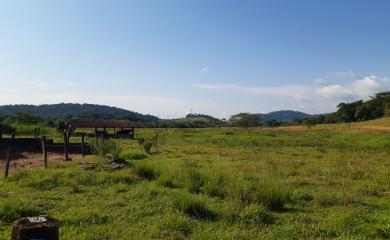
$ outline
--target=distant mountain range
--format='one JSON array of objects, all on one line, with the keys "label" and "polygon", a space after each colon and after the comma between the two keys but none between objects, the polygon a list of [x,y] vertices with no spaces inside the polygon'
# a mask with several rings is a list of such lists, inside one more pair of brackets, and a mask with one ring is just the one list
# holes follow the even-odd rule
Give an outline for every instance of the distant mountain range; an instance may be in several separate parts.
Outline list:
[{"label": "distant mountain range", "polygon": [[285,122],[291,121],[295,119],[299,119],[309,117],[316,117],[320,115],[313,115],[297,111],[287,110],[282,110],[280,111],[276,111],[265,114],[261,114],[261,113],[255,115],[259,116],[263,121],[267,121],[274,120],[278,121]]},{"label": "distant mountain range", "polygon": [[[128,119],[134,121],[151,122],[160,120],[158,117],[151,115],[146,115],[124,109],[102,105],[90,104],[61,103],[59,104],[29,105],[24,104],[20,105],[6,105],[0,106],[0,115],[11,115],[17,112],[29,112],[35,115],[45,117],[68,118],[76,117],[85,118],[119,119]],[[284,110],[280,111],[276,111],[265,114],[258,113],[257,115],[264,121],[276,120],[277,121],[290,121],[298,118],[315,117],[319,115],[312,115],[297,111]],[[217,124],[220,120],[211,116],[200,114],[188,114],[185,119],[193,121],[200,121],[211,122]]]},{"label": "distant mountain range", "polygon": [[115,107],[105,106],[104,105],[88,104],[60,103],[61,104],[29,105],[8,105],[0,106],[0,115],[11,115],[17,112],[27,112],[44,117],[70,118],[74,117],[87,118],[118,119],[128,119],[133,121],[137,121],[150,122],[159,120],[159,118],[155,116],[150,115],[146,115],[131,111]]}]

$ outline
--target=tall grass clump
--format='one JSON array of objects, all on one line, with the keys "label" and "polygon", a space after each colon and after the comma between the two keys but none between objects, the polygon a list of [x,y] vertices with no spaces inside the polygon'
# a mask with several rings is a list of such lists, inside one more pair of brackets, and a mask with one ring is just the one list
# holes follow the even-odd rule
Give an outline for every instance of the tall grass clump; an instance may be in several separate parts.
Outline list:
[{"label": "tall grass clump", "polygon": [[217,197],[221,199],[225,198],[227,194],[227,191],[226,187],[229,183],[227,176],[217,173],[209,173],[207,177],[207,179],[204,184],[204,192],[211,197]]},{"label": "tall grass clump", "polygon": [[105,157],[108,155],[110,155],[114,160],[118,160],[120,159],[120,155],[122,150],[119,144],[115,141],[95,141],[93,145],[93,153],[101,157]]},{"label": "tall grass clump", "polygon": [[160,186],[171,188],[174,188],[178,187],[177,180],[173,174],[169,172],[165,172],[161,174],[160,174],[157,181]]},{"label": "tall grass clump", "polygon": [[125,150],[120,153],[120,158],[122,158],[128,160],[142,160],[148,157],[147,156],[147,155],[143,153],[139,152],[135,152],[130,150]]},{"label": "tall grass clump", "polygon": [[262,204],[269,209],[275,211],[281,211],[284,207],[285,204],[289,201],[291,194],[290,190],[286,187],[279,181],[275,179],[269,178],[271,179],[264,179],[257,183],[254,187],[255,193],[254,197],[256,202]]},{"label": "tall grass clump", "polygon": [[180,192],[176,194],[174,194],[172,199],[174,207],[176,208],[185,214],[191,217],[198,219],[213,219],[217,216],[216,213],[208,208],[205,203],[193,195],[192,195],[188,193]]},{"label": "tall grass clump", "polygon": [[186,175],[185,182],[185,186],[190,193],[200,193],[201,191],[202,185],[203,187],[204,183],[203,177],[200,171],[194,166],[192,166],[188,165],[186,169]]},{"label": "tall grass clump", "polygon": [[142,179],[152,180],[156,179],[158,174],[156,170],[152,167],[146,164],[137,164],[134,169],[136,173],[139,177],[144,178]]},{"label": "tall grass clump", "polygon": [[274,222],[274,218],[270,215],[262,205],[255,204],[251,204],[248,206],[244,206],[246,207],[242,208],[237,219],[243,224],[246,225],[261,225],[270,224]]},{"label": "tall grass clump", "polygon": [[31,207],[25,207],[20,205],[22,204],[14,202],[7,202],[9,201],[0,203],[0,223],[2,222],[7,223],[11,223],[16,220],[23,217],[28,217],[40,215],[43,213],[39,210]]}]

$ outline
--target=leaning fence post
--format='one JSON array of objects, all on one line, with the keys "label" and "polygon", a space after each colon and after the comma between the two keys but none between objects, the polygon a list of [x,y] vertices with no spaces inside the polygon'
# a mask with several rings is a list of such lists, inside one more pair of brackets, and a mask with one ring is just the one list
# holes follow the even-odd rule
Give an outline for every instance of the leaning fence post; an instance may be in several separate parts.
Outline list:
[{"label": "leaning fence post", "polygon": [[13,145],[13,141],[15,137],[15,135],[13,134],[10,140],[8,150],[6,162],[5,171],[5,177],[8,177],[9,170],[9,166],[10,164],[12,151]]},{"label": "leaning fence post", "polygon": [[46,158],[48,158],[46,146],[46,136],[42,136],[42,147],[43,161],[43,165],[46,170],[48,163],[48,159]]}]

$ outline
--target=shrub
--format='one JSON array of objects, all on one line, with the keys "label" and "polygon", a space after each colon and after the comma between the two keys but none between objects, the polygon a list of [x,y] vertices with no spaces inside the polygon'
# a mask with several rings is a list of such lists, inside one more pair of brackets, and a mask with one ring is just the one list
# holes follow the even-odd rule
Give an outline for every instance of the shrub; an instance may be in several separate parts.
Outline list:
[{"label": "shrub", "polygon": [[264,180],[257,186],[255,186],[255,198],[256,202],[260,203],[267,207],[268,209],[276,211],[279,211],[283,209],[285,204],[289,201],[291,195],[289,189],[283,186],[280,182],[273,180],[269,179],[271,180]]},{"label": "shrub", "polygon": [[196,198],[192,195],[187,193],[180,193],[173,196],[173,205],[179,210],[189,216],[199,219],[214,219],[216,216],[216,214],[208,208],[204,202]]},{"label": "shrub", "polygon": [[150,166],[144,164],[140,164],[135,167],[135,170],[138,176],[144,179],[151,180],[156,179],[157,175],[157,173],[154,168],[153,168]]}]

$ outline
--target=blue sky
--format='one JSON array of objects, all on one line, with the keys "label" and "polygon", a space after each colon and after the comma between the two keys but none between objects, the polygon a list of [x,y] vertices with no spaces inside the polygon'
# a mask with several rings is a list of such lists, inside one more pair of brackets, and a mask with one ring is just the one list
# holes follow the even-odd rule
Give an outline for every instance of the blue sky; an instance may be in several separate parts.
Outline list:
[{"label": "blue sky", "polygon": [[140,1],[104,0],[0,0],[0,105],[26,103],[37,104],[67,102],[94,103],[110,105],[169,118],[183,116],[190,111],[224,117],[239,112],[267,112],[276,110],[289,109],[313,113],[333,112],[338,102],[365,99],[376,92],[390,90],[390,13],[390,1],[382,0],[288,0],[243,0],[237,1],[219,0],[144,0]]}]

